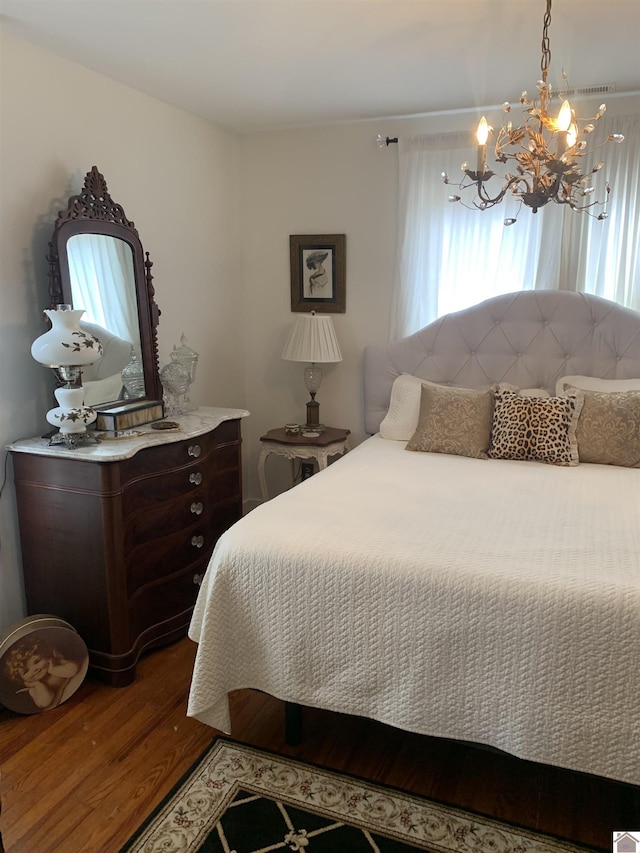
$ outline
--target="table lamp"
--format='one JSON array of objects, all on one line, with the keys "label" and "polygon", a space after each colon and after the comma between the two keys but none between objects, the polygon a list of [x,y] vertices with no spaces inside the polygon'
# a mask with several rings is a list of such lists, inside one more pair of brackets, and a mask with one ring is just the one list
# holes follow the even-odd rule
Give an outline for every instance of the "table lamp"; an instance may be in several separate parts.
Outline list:
[{"label": "table lamp", "polygon": [[85,310],[73,310],[70,305],[59,305],[54,309],[43,311],[51,323],[51,328],[32,343],[31,356],[40,363],[53,369],[62,385],[54,390],[54,394],[59,405],[47,413],[46,418],[51,425],[59,427],[59,432],[52,436],[50,444],[64,443],[71,449],[88,440],[95,440],[95,436],[87,436],[86,427],[96,420],[96,411],[84,405],[84,390],[81,384],[82,368],[98,360],[104,354],[99,340],[81,328],[78,321]]},{"label": "table lamp", "polygon": [[324,428],[319,419],[319,403],[314,399],[322,381],[322,370],[318,363],[327,363],[343,361],[331,316],[317,315],[313,310],[310,314],[305,314],[298,317],[290,333],[281,357],[286,360],[310,363],[304,370],[304,383],[312,398],[306,404],[307,414],[305,428],[320,431]]}]

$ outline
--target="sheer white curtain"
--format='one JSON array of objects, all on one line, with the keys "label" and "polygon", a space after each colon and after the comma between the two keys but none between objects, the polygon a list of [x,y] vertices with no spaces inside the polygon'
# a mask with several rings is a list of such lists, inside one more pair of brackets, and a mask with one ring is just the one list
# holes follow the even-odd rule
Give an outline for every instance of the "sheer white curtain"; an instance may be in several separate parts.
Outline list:
[{"label": "sheer white curtain", "polygon": [[139,340],[137,303],[134,283],[135,279],[131,247],[125,241],[104,235],[94,234],[74,235],[68,242],[68,255],[73,304],[85,308],[85,314],[82,319],[107,329],[126,341],[135,342]]},{"label": "sheer white curtain", "polygon": [[399,187],[398,254],[390,334],[392,340],[404,337],[444,314],[467,307],[489,297],[518,290],[564,288],[590,291],[638,308],[638,258],[640,202],[638,118],[614,120],[615,128],[602,127],[598,133],[623,132],[627,140],[621,146],[610,144],[596,154],[607,161],[606,175],[612,184],[609,219],[602,222],[553,203],[533,214],[523,207],[514,226],[504,227],[504,219],[517,213],[519,202],[511,198],[487,211],[472,210],[447,201],[449,193],[457,191],[443,184],[439,175],[445,170],[456,183],[463,177],[459,167],[464,160],[475,164],[476,150],[470,132],[399,139]]},{"label": "sheer white curtain", "polygon": [[562,258],[562,287],[591,293],[640,311],[640,116],[621,118],[607,116],[599,121],[604,136],[618,132],[625,136],[625,141],[620,145],[609,143],[594,154],[586,164],[591,166],[601,158],[607,164],[603,170],[611,186],[611,199],[607,207],[609,218],[604,222],[570,211],[566,211]]}]

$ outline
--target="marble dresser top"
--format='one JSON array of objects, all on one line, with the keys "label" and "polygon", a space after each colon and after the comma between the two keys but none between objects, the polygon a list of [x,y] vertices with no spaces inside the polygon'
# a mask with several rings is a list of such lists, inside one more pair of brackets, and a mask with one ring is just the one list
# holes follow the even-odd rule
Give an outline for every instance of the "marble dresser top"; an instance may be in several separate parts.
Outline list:
[{"label": "marble dresser top", "polygon": [[109,462],[127,459],[146,448],[180,441],[206,433],[214,429],[224,421],[242,418],[249,415],[248,410],[217,407],[201,407],[192,412],[167,419],[179,423],[179,428],[175,430],[153,430],[149,424],[139,426],[135,428],[133,437],[113,438],[102,432],[95,433],[100,437],[100,443],[93,443],[70,449],[61,444],[50,446],[47,438],[38,437],[19,440],[7,446],[9,451],[95,462]]}]

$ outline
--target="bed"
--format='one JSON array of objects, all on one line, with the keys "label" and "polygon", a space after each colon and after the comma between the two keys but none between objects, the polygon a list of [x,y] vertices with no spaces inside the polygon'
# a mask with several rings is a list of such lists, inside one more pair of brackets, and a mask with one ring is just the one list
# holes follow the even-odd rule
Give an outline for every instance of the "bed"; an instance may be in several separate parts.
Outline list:
[{"label": "bed", "polygon": [[[237,688],[257,688],[288,702],[372,718],[408,731],[488,745],[524,758],[640,785],[640,468],[640,315],[597,297],[558,291],[530,291],[498,297],[441,319],[401,342],[367,347],[364,362],[366,440],[319,474],[252,511],[220,538],[204,578],[189,631],[198,645],[187,714],[230,733],[228,693]],[[504,413],[546,412],[560,408],[571,453],[539,461],[544,442],[537,437],[521,459],[509,452],[513,422],[509,421],[504,446],[497,436]],[[446,443],[467,416],[457,416],[434,433],[432,417],[474,412],[463,450]],[[477,410],[485,420],[489,394],[489,453],[478,451]],[[593,422],[601,429],[592,450]],[[624,430],[614,416],[624,407]]]}]

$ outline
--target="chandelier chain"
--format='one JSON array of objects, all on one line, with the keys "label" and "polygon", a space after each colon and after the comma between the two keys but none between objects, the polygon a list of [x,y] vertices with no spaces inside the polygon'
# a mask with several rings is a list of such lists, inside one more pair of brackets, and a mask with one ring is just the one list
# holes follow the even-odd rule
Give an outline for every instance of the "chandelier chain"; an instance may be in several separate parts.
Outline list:
[{"label": "chandelier chain", "polygon": [[548,70],[551,62],[550,42],[548,32],[551,21],[551,4],[552,0],[547,0],[546,10],[543,22],[543,32],[541,48],[542,49],[541,62],[542,79],[546,84],[547,80]]}]

